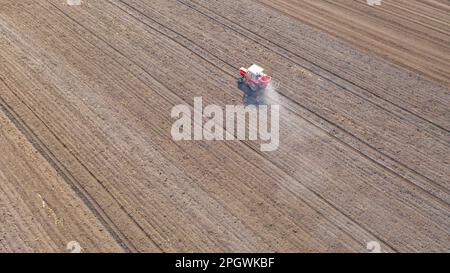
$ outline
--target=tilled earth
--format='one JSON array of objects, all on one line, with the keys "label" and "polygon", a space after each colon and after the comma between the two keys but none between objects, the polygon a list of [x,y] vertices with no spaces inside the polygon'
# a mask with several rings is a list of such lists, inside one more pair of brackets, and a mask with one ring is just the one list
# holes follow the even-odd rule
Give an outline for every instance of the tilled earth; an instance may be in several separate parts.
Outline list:
[{"label": "tilled earth", "polygon": [[[381,6],[369,7],[365,1],[267,0],[84,0],[80,6],[71,6],[60,0],[0,0],[0,252],[65,252],[69,242],[77,242],[84,252],[249,252],[368,252],[367,244],[375,240],[385,252],[450,252],[450,4],[443,0],[411,1],[383,1]],[[171,108],[179,104],[193,105],[193,98],[201,95],[204,104],[226,105],[240,103],[242,95],[236,86],[238,67],[259,63],[280,84],[280,147],[275,152],[261,152],[257,141],[172,141]]]}]

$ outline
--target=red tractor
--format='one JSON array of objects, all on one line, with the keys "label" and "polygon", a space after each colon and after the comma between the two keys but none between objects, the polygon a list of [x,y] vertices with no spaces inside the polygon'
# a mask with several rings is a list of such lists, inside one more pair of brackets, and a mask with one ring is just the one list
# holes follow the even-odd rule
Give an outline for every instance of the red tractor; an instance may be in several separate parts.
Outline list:
[{"label": "red tractor", "polygon": [[240,82],[245,84],[253,90],[251,91],[260,91],[265,89],[270,84],[271,78],[271,77],[263,73],[264,69],[259,66],[255,64],[254,64],[248,68],[240,68],[240,73],[241,77]]}]

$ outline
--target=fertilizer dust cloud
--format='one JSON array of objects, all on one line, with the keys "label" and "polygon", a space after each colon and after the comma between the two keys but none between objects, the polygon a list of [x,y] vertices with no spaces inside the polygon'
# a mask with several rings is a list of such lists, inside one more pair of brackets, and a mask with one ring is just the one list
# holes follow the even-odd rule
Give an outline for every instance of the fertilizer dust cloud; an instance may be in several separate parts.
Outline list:
[{"label": "fertilizer dust cloud", "polygon": [[279,95],[277,91],[280,86],[280,83],[276,81],[272,81],[267,87],[263,96],[268,105],[280,105],[280,100]]}]

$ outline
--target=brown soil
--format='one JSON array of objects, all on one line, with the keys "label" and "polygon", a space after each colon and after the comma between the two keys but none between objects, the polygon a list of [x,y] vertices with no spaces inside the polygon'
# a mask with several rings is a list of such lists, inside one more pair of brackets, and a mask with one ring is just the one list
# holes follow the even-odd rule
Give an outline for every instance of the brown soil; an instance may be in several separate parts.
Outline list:
[{"label": "brown soil", "polygon": [[[83,1],[82,6],[69,6],[59,0],[37,1],[30,0],[14,1],[0,0],[0,202],[0,252],[64,252],[69,241],[78,241],[84,252],[193,252],[279,251],[286,252],[367,252],[366,243],[378,240],[384,252],[450,251],[450,91],[447,84],[449,72],[448,36],[444,11],[450,7],[446,1],[404,1],[388,2],[377,11],[349,1],[272,1],[151,0]],[[204,104],[232,105],[242,99],[236,85],[238,67],[258,63],[281,84],[280,148],[274,152],[260,152],[258,143],[250,141],[196,141],[174,142],[170,134],[172,106],[182,103],[193,104],[194,96],[202,96]],[[413,37],[428,34],[417,44]],[[300,21],[279,11],[296,14]],[[368,27],[355,28],[354,20]],[[390,43],[374,43],[384,37]],[[406,22],[417,14],[412,26]],[[381,23],[377,30],[370,24]]]}]

